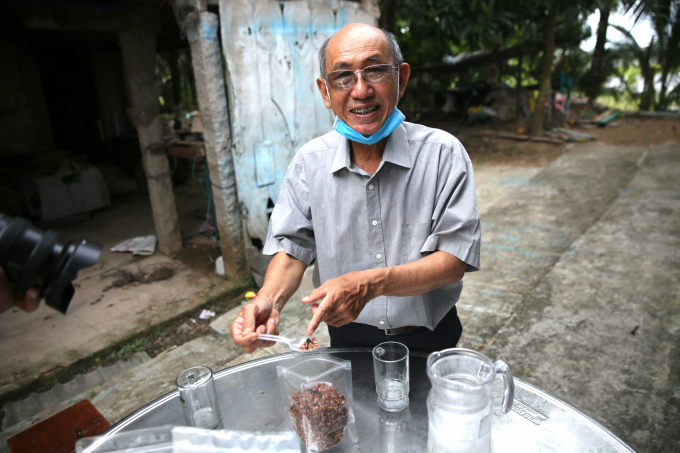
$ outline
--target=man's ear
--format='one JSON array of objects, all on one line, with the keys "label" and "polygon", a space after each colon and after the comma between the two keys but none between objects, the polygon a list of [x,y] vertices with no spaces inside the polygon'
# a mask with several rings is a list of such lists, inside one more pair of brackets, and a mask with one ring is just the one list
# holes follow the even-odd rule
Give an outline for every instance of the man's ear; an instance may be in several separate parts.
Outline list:
[{"label": "man's ear", "polygon": [[409,64],[406,63],[402,63],[399,68],[399,85],[400,83],[399,92],[399,98],[401,99],[405,91],[411,72]]},{"label": "man's ear", "polygon": [[326,108],[331,109],[331,103],[329,98],[329,94],[326,88],[325,79],[321,77],[320,77],[316,79],[317,85],[317,87],[324,101]]}]

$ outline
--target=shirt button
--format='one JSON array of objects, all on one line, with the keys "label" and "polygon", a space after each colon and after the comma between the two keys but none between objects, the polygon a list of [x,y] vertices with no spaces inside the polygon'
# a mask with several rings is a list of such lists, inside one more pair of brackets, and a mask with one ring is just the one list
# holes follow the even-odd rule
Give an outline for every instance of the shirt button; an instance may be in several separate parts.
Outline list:
[{"label": "shirt button", "polygon": [[372,220],[372,225],[376,226],[378,222],[376,221],[378,220]]},{"label": "shirt button", "polygon": [[374,189],[374,185],[373,184],[369,184],[368,186],[369,190],[373,190]]},{"label": "shirt button", "polygon": [[379,252],[377,255],[376,253],[376,258],[379,259],[381,259],[382,256]]},{"label": "shirt button", "polygon": [[380,325],[384,325],[386,323],[383,321],[379,321]]}]

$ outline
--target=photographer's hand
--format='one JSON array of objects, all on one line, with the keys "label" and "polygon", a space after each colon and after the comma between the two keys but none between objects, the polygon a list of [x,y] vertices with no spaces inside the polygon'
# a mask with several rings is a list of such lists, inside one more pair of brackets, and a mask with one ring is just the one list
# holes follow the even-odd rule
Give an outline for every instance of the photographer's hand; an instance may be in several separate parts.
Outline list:
[{"label": "photographer's hand", "polygon": [[30,289],[23,295],[16,294],[14,287],[8,280],[3,269],[0,266],[0,314],[13,306],[15,306],[27,312],[31,312],[37,309],[40,303],[40,295],[38,290],[34,288]]}]

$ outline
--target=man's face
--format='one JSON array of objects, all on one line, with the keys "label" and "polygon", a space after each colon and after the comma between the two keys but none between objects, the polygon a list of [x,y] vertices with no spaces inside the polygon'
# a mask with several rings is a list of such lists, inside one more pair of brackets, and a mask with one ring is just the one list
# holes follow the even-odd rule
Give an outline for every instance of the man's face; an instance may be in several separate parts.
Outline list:
[{"label": "man's face", "polygon": [[[400,73],[398,90],[396,70],[392,74],[392,78],[385,83],[369,84],[363,78],[361,73],[356,73],[356,82],[353,87],[343,90],[336,90],[328,86],[327,92],[325,79],[317,78],[317,86],[323,97],[327,108],[332,108],[333,112],[350,127],[363,135],[370,136],[380,129],[393,110],[404,91],[410,74],[410,67],[404,63],[399,69]],[[384,34],[376,28],[358,24],[352,24],[339,31],[329,42],[326,54],[326,74],[338,70],[362,70],[368,66],[382,64],[393,65],[392,54]]]}]

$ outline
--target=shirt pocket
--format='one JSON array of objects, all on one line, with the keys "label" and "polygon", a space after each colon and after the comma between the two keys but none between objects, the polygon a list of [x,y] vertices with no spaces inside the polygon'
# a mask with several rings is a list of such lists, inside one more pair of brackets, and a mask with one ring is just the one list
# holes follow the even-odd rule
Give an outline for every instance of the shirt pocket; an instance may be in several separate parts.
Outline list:
[{"label": "shirt pocket", "polygon": [[418,260],[422,257],[420,251],[425,243],[430,234],[431,222],[425,223],[406,223],[402,225],[402,239],[401,262],[403,264]]}]

